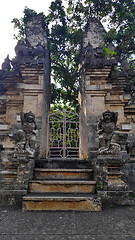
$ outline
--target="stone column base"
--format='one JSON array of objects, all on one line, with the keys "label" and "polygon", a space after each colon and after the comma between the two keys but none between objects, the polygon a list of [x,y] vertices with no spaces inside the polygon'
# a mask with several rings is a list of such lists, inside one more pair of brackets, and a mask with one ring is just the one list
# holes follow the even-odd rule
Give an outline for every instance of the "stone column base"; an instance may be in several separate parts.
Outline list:
[{"label": "stone column base", "polygon": [[113,203],[121,205],[134,205],[135,201],[132,197],[132,191],[129,190],[129,186],[121,178],[124,173],[120,170],[125,164],[129,158],[129,156],[126,152],[122,152],[118,155],[112,155],[106,154],[97,156],[96,166],[97,186],[97,194],[101,197],[103,202]]}]

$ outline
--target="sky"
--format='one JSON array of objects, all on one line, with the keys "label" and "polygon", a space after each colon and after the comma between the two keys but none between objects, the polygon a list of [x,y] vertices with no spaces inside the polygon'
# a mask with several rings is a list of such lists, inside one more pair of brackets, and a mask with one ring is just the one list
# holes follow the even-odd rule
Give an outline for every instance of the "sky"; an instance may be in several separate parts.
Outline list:
[{"label": "sky", "polygon": [[42,12],[44,12],[46,15],[48,11],[48,9],[52,0],[3,0],[1,4],[0,11],[0,29],[1,33],[0,40],[0,69],[2,64],[4,60],[7,57],[8,53],[11,60],[15,55],[14,49],[17,42],[14,38],[15,31],[14,30],[14,24],[10,22],[14,19],[12,18],[19,18],[23,17],[23,11],[25,7],[25,6],[36,11],[37,13]]}]

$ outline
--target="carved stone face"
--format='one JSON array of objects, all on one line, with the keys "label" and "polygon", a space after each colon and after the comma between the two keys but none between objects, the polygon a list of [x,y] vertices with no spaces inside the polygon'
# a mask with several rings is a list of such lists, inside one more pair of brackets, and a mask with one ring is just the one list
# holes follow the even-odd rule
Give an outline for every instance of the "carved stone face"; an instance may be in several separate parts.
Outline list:
[{"label": "carved stone face", "polygon": [[112,117],[112,113],[110,111],[106,111],[103,115],[103,118],[105,122],[110,122]]},{"label": "carved stone face", "polygon": [[26,117],[26,121],[29,123],[30,123],[34,122],[35,118],[35,116],[32,112],[28,112],[30,113],[27,113]]}]

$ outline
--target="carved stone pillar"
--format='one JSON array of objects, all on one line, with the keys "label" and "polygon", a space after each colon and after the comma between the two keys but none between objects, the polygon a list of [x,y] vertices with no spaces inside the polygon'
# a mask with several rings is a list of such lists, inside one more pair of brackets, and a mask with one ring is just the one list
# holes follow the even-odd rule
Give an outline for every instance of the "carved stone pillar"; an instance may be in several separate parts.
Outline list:
[{"label": "carved stone pillar", "polygon": [[114,59],[106,58],[103,53],[104,37],[105,31],[101,23],[97,19],[91,18],[88,23],[83,39],[82,52],[82,57],[80,63],[80,77],[79,100],[81,118],[80,135],[81,156],[83,159],[91,157],[91,151],[97,151],[98,147],[97,122],[102,113],[106,110],[105,99],[107,91],[113,88],[111,84],[107,83],[107,79],[110,74]]}]

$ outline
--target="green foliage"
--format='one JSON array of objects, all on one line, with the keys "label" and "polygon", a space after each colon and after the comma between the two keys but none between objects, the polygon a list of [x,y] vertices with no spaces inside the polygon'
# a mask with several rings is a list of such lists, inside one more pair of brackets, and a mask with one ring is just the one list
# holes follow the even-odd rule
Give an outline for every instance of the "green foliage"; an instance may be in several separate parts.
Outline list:
[{"label": "green foliage", "polygon": [[27,22],[34,16],[38,14],[33,10],[29,9],[30,8],[25,7],[23,13],[24,13],[24,17],[19,19],[15,18],[12,20],[12,23],[14,23],[14,28],[19,30],[18,34],[16,35],[14,35],[14,36],[18,41],[23,39],[25,35],[25,29]]},{"label": "green foliage", "polygon": [[63,99],[63,103],[65,104],[69,102],[71,106],[77,106],[77,92],[78,84],[77,86],[78,78],[78,68],[79,54],[80,46],[82,38],[82,33],[81,29],[75,29],[75,31],[74,32],[70,26],[69,18],[68,20],[66,13],[61,0],[57,0],[52,2],[50,8],[48,16],[49,20],[52,24],[50,31],[49,39],[50,43],[50,48],[52,64],[52,68],[53,78],[55,82],[60,84],[60,88],[54,89],[58,92],[59,99]]},{"label": "green foliage", "polygon": [[114,205],[113,203],[108,205],[112,208],[116,207],[115,206],[115,204]]},{"label": "green foliage", "polygon": [[[37,14],[34,10],[29,9],[25,6],[23,18],[19,19],[15,18],[13,19],[14,27],[19,30],[18,34],[14,37],[19,40],[25,37],[25,27],[27,23],[33,16],[38,15],[42,16],[45,24],[45,28],[47,32],[50,46],[52,70],[52,74],[54,82],[51,87],[52,93],[52,103],[54,104],[62,102],[65,106],[68,102],[70,106],[77,107],[78,84],[79,74],[78,70],[79,56],[83,33],[88,20],[90,17],[94,17],[105,23],[108,23],[108,31],[106,32],[105,41],[106,43],[103,49],[105,55],[112,57],[116,55],[119,63],[125,57],[129,59],[130,68],[135,68],[135,61],[132,57],[135,51],[135,5],[134,0],[70,0],[52,0],[49,10],[49,14],[46,16],[42,13]],[[115,44],[115,51],[108,47],[109,42]],[[68,3],[66,8],[64,7],[64,3]],[[117,65],[116,69],[120,69]]]},{"label": "green foliage", "polygon": [[[54,113],[56,110],[56,112],[59,111],[63,112],[64,111],[68,112],[72,111],[72,113],[78,113],[79,115],[79,110],[78,112],[74,106],[70,107],[72,106],[69,104],[64,105],[62,102],[60,103],[52,104],[51,106],[50,113]],[[74,119],[74,116],[73,117]]]},{"label": "green foliage", "polygon": [[101,182],[100,184],[100,188],[102,191],[103,187],[103,182]]},{"label": "green foliage", "polygon": [[135,77],[133,80],[133,84],[135,84]]},{"label": "green foliage", "polygon": [[103,49],[104,55],[108,57],[111,57],[116,55],[116,52],[110,48],[105,45],[104,44]]},{"label": "green foliage", "polygon": [[[106,22],[108,27],[108,30],[105,37],[106,43],[113,43],[115,46],[115,50],[119,63],[125,57],[129,59],[133,53],[134,55],[135,49],[135,4],[134,0],[107,0],[84,0],[86,1],[80,0],[69,0],[69,6],[68,13],[70,16],[70,20],[75,22],[74,23],[73,25],[78,27],[79,26],[84,29],[84,27],[86,23],[90,17],[95,17],[99,19],[104,23]],[[133,61],[131,64],[131,67],[134,67]],[[108,55],[108,52],[106,48],[106,52]]]}]

